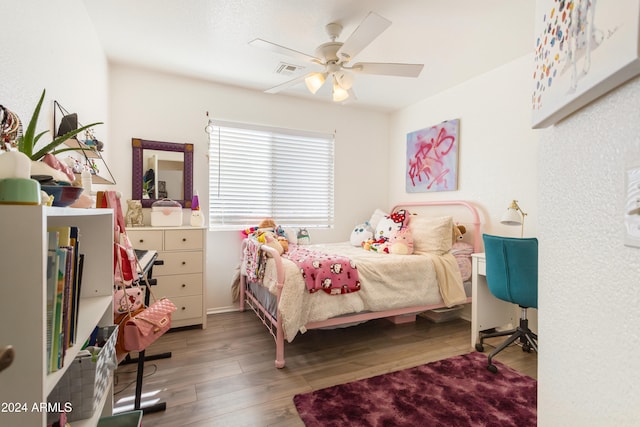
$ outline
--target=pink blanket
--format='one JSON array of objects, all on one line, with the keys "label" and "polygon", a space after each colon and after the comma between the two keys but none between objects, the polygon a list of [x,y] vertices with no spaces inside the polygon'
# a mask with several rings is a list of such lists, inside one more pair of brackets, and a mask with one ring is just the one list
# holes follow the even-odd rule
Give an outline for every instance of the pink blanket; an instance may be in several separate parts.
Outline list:
[{"label": "pink blanket", "polygon": [[300,270],[305,281],[308,291],[312,293],[322,290],[327,293],[332,295],[350,293],[360,290],[360,283],[357,269],[355,265],[349,258],[341,256],[329,254],[309,249],[299,245],[292,246],[287,253],[282,255],[294,262]]}]

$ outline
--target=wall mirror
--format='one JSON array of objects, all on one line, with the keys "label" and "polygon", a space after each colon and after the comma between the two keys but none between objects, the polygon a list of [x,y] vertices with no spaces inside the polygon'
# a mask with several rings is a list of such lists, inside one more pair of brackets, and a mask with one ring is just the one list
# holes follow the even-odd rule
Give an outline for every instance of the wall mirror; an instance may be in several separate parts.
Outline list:
[{"label": "wall mirror", "polygon": [[143,207],[150,207],[157,200],[168,198],[180,203],[185,208],[190,208],[193,194],[193,144],[186,144],[155,141],[133,138],[132,143],[132,199],[141,201]]}]

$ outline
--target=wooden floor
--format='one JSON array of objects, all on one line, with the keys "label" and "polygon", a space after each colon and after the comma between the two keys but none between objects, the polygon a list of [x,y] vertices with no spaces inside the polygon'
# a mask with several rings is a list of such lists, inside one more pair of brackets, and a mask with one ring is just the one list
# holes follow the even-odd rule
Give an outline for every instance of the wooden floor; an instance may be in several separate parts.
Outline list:
[{"label": "wooden floor", "polygon": [[[293,395],[354,380],[418,365],[474,351],[470,345],[470,323],[462,319],[436,324],[418,316],[416,323],[395,325],[385,320],[377,320],[353,327],[341,329],[309,331],[285,346],[286,368],[274,368],[275,343],[260,321],[250,311],[210,315],[207,329],[191,329],[168,333],[147,349],[147,356],[171,350],[172,358],[146,362],[142,404],[163,401],[167,404],[166,411],[144,415],[143,427],[166,426],[303,426],[292,401]],[[537,354],[523,352],[519,346],[511,346],[498,355],[496,360],[537,379]],[[133,405],[135,365],[120,365],[116,373],[115,404],[120,410]],[[488,344],[498,344],[503,338],[496,338]],[[493,348],[487,344],[485,354]]]}]

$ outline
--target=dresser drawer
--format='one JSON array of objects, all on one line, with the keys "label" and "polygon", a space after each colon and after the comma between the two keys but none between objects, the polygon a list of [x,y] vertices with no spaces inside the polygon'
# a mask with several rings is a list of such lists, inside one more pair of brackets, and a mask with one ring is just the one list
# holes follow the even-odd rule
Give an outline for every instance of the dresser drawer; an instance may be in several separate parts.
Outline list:
[{"label": "dresser drawer", "polygon": [[144,250],[157,250],[157,261],[163,263],[154,265],[151,276],[157,280],[157,285],[152,288],[153,293],[157,298],[166,297],[172,300],[177,307],[177,311],[172,315],[172,328],[197,325],[201,325],[206,328],[207,318],[203,303],[206,299],[206,290],[204,285],[206,266],[204,262],[206,247],[206,233],[204,228],[182,227],[138,227],[127,231],[134,248]]},{"label": "dresser drawer", "polygon": [[146,250],[154,250],[158,251],[163,249],[163,230],[139,230],[131,229],[126,231],[132,244],[135,249]]},{"label": "dresser drawer", "polygon": [[157,286],[153,288],[153,292],[159,297],[164,296],[171,298],[175,297],[188,296],[202,295],[202,288],[203,278],[201,273],[197,273],[193,274],[170,275],[157,277]]},{"label": "dresser drawer", "polygon": [[182,229],[178,230],[165,230],[164,250],[193,250],[195,249],[200,250],[203,248],[203,235],[201,230],[187,230]]},{"label": "dresser drawer", "polygon": [[182,251],[180,252],[160,252],[158,255],[158,260],[162,260],[163,264],[154,266],[153,272],[153,276],[174,275],[180,275],[192,273],[202,273],[203,269],[202,251]]},{"label": "dresser drawer", "polygon": [[176,305],[177,309],[172,315],[172,321],[174,320],[178,321],[184,319],[195,318],[200,317],[201,319],[203,313],[202,300],[201,296],[186,296],[184,297],[178,297],[170,298],[171,301]]}]

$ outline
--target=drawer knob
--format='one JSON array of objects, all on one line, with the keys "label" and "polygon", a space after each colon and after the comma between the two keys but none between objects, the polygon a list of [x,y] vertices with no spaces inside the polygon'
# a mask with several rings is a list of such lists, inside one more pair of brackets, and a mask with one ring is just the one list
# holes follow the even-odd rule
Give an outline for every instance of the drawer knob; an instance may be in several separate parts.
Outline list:
[{"label": "drawer knob", "polygon": [[182,284],[182,288],[186,288],[186,284]]},{"label": "drawer knob", "polygon": [[139,239],[139,242],[142,243],[145,241],[143,239]]},{"label": "drawer knob", "polygon": [[183,238],[182,241],[185,242],[188,240],[185,238]]},{"label": "drawer knob", "polygon": [[184,311],[185,309],[186,311],[186,306],[185,308],[184,306],[180,309]]},{"label": "drawer knob", "polygon": [[182,265],[186,265],[186,261],[182,261]]}]

